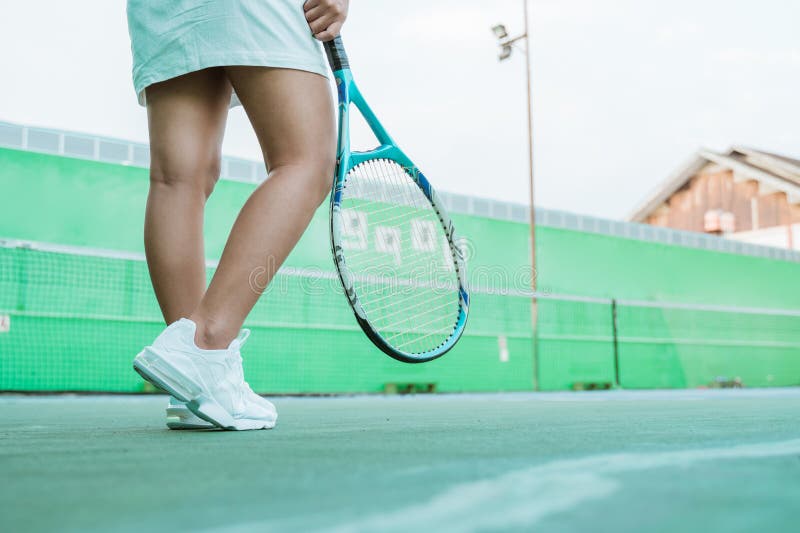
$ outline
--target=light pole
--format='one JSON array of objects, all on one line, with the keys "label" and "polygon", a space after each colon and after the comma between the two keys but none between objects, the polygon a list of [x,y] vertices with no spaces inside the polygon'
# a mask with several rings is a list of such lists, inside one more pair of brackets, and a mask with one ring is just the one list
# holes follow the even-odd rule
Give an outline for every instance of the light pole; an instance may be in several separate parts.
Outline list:
[{"label": "light pole", "polygon": [[492,31],[497,38],[500,47],[499,62],[510,58],[517,42],[525,40],[525,48],[521,51],[525,56],[528,140],[529,194],[529,233],[531,260],[531,288],[533,292],[531,300],[531,316],[533,336],[532,340],[533,348],[533,383],[535,391],[539,389],[539,373],[537,351],[537,333],[538,309],[536,295],[537,282],[536,255],[536,229],[534,199],[534,167],[533,122],[531,72],[531,50],[528,19],[528,0],[523,0],[524,16],[524,31],[521,35],[510,37],[504,24],[498,24],[492,27]]}]

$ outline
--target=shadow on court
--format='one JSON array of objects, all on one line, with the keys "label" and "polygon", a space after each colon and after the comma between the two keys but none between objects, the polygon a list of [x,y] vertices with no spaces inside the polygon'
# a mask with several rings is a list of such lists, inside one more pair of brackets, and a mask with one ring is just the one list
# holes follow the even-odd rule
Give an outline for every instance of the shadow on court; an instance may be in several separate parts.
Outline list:
[{"label": "shadow on court", "polygon": [[557,531],[788,531],[796,527],[800,485],[800,389],[767,390],[459,395],[396,397],[276,398],[280,418],[276,430],[251,432],[169,431],[162,425],[166,397],[103,396],[0,396],[0,530],[8,532],[66,530],[96,531],[193,530],[230,531]]}]

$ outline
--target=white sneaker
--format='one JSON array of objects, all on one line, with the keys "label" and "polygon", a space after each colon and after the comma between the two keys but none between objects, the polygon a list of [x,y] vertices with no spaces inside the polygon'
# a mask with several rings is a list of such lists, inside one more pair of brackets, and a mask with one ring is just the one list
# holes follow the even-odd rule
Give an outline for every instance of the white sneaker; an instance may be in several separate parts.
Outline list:
[{"label": "white sneaker", "polygon": [[[185,403],[178,400],[170,395],[166,411],[166,424],[169,429],[178,430],[190,430],[211,429],[218,428],[215,425],[200,418],[190,411]],[[262,404],[266,409],[275,409],[271,402],[253,392],[248,401]]]},{"label": "white sneaker", "polygon": [[186,403],[186,407],[200,418],[222,428],[231,430],[266,429],[274,427],[277,417],[276,410],[272,404],[252,391],[244,379],[239,349],[249,335],[249,330],[245,330],[224,350],[206,350],[198,348],[194,341],[196,326],[194,322],[184,318],[168,326],[151,345],[146,347],[134,360],[134,369],[146,380],[169,393],[178,400]]},{"label": "white sneaker", "polygon": [[188,409],[185,403],[178,400],[170,395],[166,411],[166,424],[169,429],[177,430],[190,429],[209,429],[216,428],[216,426],[198,417]]}]

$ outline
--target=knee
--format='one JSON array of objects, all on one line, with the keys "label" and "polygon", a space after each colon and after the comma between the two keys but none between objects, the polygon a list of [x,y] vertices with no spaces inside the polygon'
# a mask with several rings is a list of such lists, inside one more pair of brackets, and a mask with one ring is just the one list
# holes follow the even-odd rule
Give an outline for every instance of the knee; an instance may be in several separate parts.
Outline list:
[{"label": "knee", "polygon": [[333,183],[334,176],[336,168],[336,161],[335,154],[321,158],[316,164],[313,174],[315,182],[313,188],[317,205],[321,205],[330,193]]},{"label": "knee", "polygon": [[313,174],[315,182],[313,188],[318,205],[322,203],[329,194],[332,186],[336,167],[336,161],[335,150],[328,154],[319,155],[317,159],[313,164],[314,167]]},{"label": "knee", "polygon": [[186,190],[196,193],[204,199],[208,198],[213,191],[221,173],[221,155],[213,153],[213,155],[195,160],[187,160],[164,158],[152,158],[150,170],[150,185],[152,191],[177,190],[175,189]]},{"label": "knee", "polygon": [[290,161],[274,167],[270,171],[270,178],[283,174],[287,174],[287,179],[302,180],[309,197],[317,206],[323,203],[330,193],[333,182],[336,164],[335,153],[329,154],[316,154]]}]

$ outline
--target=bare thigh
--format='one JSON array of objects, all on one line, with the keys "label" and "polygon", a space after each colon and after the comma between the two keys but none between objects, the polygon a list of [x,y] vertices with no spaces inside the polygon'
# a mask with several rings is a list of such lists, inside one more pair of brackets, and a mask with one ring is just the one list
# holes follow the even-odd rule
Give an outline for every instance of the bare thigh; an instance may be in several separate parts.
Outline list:
[{"label": "bare thigh", "polygon": [[226,72],[243,105],[260,143],[268,170],[272,172],[281,166],[292,165],[316,166],[316,171],[321,169],[326,187],[330,185],[328,178],[332,177],[332,167],[335,162],[335,118],[329,82],[325,77],[306,71],[257,67],[226,67]]},{"label": "bare thigh", "polygon": [[199,186],[201,190],[209,192],[218,177],[221,160],[221,148],[232,88],[223,68],[212,68],[191,73],[149,86],[146,90],[151,157],[151,180],[164,183]]}]

